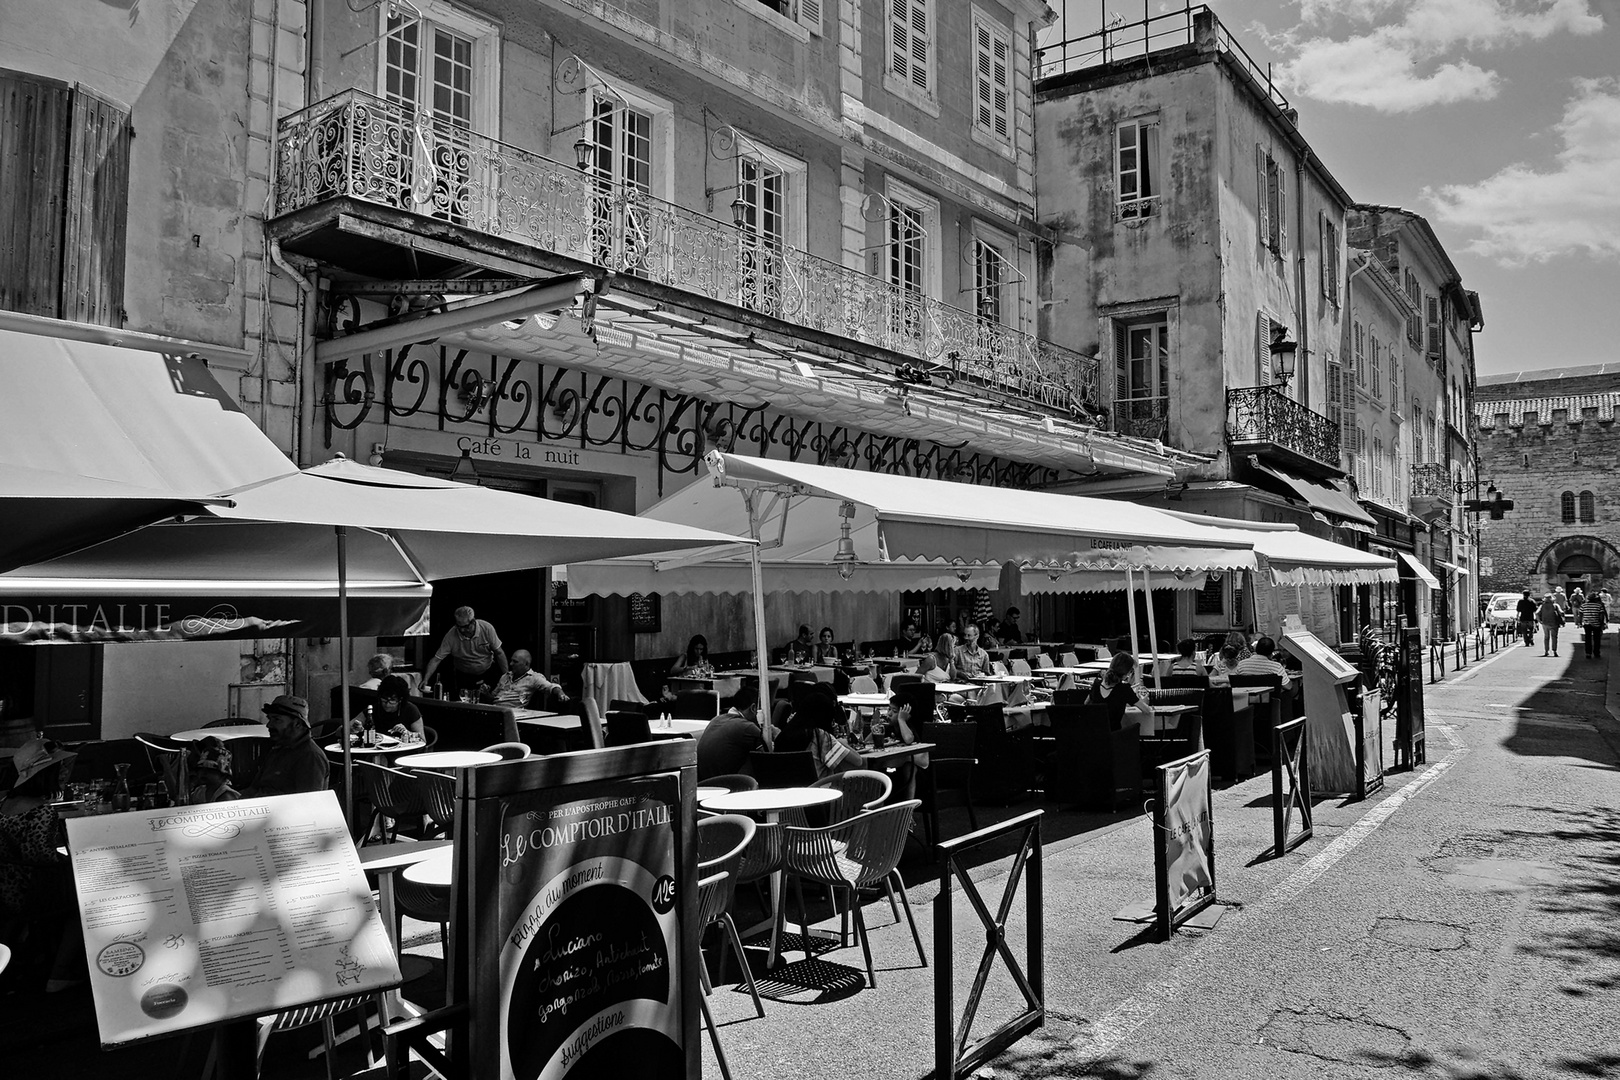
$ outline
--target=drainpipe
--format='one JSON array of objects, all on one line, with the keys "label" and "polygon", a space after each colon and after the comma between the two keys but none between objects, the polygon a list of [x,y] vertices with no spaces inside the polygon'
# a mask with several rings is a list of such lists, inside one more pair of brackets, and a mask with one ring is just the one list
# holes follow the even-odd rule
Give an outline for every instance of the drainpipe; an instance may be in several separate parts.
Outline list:
[{"label": "drainpipe", "polygon": [[1296,294],[1298,298],[1299,323],[1298,330],[1299,348],[1303,361],[1299,366],[1298,376],[1301,381],[1301,402],[1309,407],[1310,373],[1310,343],[1308,310],[1309,296],[1306,286],[1305,233],[1304,203],[1306,163],[1309,152],[1301,148],[1296,159]]}]

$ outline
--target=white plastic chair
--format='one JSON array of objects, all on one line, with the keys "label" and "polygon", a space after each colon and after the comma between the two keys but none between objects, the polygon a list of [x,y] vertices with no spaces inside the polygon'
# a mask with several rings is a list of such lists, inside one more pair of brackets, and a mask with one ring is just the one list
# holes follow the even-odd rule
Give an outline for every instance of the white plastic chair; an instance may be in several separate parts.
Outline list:
[{"label": "white plastic chair", "polygon": [[877,682],[870,675],[858,675],[852,677],[850,683],[850,692],[854,694],[875,694],[880,692]]},{"label": "white plastic chair", "polygon": [[1037,668],[1049,669],[1054,666],[1052,659],[1046,652],[1041,652],[1036,654],[1035,659]]},{"label": "white plastic chair", "polygon": [[1023,659],[1012,659],[1009,666],[1012,675],[1031,676],[1033,673],[1029,663]]}]

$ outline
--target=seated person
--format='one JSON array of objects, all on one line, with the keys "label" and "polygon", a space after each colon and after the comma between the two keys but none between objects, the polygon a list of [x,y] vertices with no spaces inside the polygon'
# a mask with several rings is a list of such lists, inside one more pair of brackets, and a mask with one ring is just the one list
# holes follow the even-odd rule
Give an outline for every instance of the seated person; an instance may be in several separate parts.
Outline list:
[{"label": "seated person", "polygon": [[1237,630],[1232,630],[1227,634],[1224,647],[1234,647],[1239,661],[1246,659],[1253,654],[1243,633]]},{"label": "seated person", "polygon": [[922,634],[914,620],[907,619],[901,629],[901,643],[903,654],[909,656],[920,656],[932,650],[932,642],[927,636]]},{"label": "seated person", "polygon": [[802,624],[798,629],[798,636],[782,648],[783,663],[800,664],[809,663],[815,654],[817,644],[812,636],[810,628],[807,624]]},{"label": "seated person", "polygon": [[1178,642],[1178,657],[1171,663],[1168,673],[1172,675],[1206,675],[1205,667],[1196,655],[1197,643],[1191,637]]},{"label": "seated person", "polygon": [[[408,685],[402,677],[391,674],[383,679],[378,689],[377,702],[370,715],[375,732],[403,739],[408,732],[420,739],[426,738],[421,712],[409,700]],[[349,721],[351,736],[357,735],[363,730],[365,714],[363,710]]]},{"label": "seated person", "polygon": [[1003,643],[997,636],[994,629],[994,624],[986,623],[980,629],[980,644],[985,650],[1001,648]]},{"label": "seated person", "polygon": [[1021,611],[1016,607],[1009,607],[1004,618],[997,629],[997,636],[1003,644],[1022,644],[1024,640],[1024,635],[1020,625]]},{"label": "seated person", "polygon": [[953,664],[953,657],[957,649],[955,637],[947,632],[940,635],[935,639],[934,650],[919,661],[919,673],[931,682],[942,683],[954,681],[955,670]]},{"label": "seated person", "polygon": [[329,764],[326,755],[313,740],[308,722],[308,702],[303,698],[290,695],[280,695],[263,707],[270,736],[270,747],[263,756],[257,775],[242,793],[244,798],[325,790],[328,785]]},{"label": "seated person", "polygon": [[750,753],[764,748],[765,742],[759,719],[757,685],[746,681],[730,700],[728,708],[708,723],[697,740],[697,774],[699,782],[716,776],[746,772]]},{"label": "seated person", "polygon": [[834,641],[834,631],[829,627],[822,627],[814,653],[814,659],[817,664],[836,666],[840,663],[840,653]]},{"label": "seated person", "polygon": [[844,716],[831,683],[818,683],[806,692],[773,746],[777,752],[811,751],[818,777],[865,767],[865,762],[861,755],[834,735],[834,729],[843,722]]},{"label": "seated person", "polygon": [[367,662],[368,678],[359,684],[359,688],[376,690],[382,678],[391,673],[391,669],[394,659],[392,655],[387,653],[376,653]]},{"label": "seated person", "polygon": [[83,948],[68,931],[77,909],[68,858],[57,851],[60,818],[52,802],[60,791],[64,769],[69,769],[77,755],[59,748],[54,740],[34,738],[20,746],[11,760],[17,774],[8,793],[0,801],[0,923],[18,932],[6,938],[15,951],[3,981],[5,989],[37,994],[46,989],[53,967],[64,968],[74,945]]},{"label": "seated person", "polygon": [[980,644],[980,632],[977,624],[968,621],[964,630],[964,642],[953,651],[951,659],[954,671],[961,677],[970,677],[990,674],[991,657]]},{"label": "seated person", "polygon": [[1277,675],[1285,692],[1292,691],[1294,680],[1285,667],[1274,658],[1276,648],[1274,640],[1267,636],[1263,636],[1255,643],[1253,655],[1240,660],[1233,673],[1240,676],[1253,675]]},{"label": "seated person", "polygon": [[[1140,731],[1151,733],[1154,729],[1154,712],[1135,688],[1136,664],[1135,657],[1125,651],[1114,655],[1106,672],[1094,682],[1087,699],[1087,704],[1101,704],[1107,707],[1111,730],[1122,730],[1127,724],[1138,727]],[[1126,710],[1134,707],[1134,715],[1127,721]]]},{"label": "seated person", "polygon": [[186,800],[191,805],[236,800],[242,797],[229,783],[232,755],[222,741],[215,737],[208,737],[193,744],[189,752],[189,772],[193,782]]},{"label": "seated person", "polygon": [[561,686],[551,681],[532,667],[532,656],[529,651],[520,649],[512,654],[509,668],[496,683],[492,698],[494,704],[521,709],[533,706],[549,705],[555,708],[567,703],[569,698]]},{"label": "seated person", "polygon": [[669,672],[670,676],[706,676],[712,672],[712,665],[709,660],[708,644],[705,636],[700,634],[691,637],[684,653],[676,659]]}]

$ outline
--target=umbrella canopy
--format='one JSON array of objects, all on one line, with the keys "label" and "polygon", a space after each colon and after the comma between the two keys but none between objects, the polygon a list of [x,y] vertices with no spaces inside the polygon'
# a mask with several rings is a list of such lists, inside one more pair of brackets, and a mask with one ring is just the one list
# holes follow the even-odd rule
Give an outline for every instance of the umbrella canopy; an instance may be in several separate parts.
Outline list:
[{"label": "umbrella canopy", "polygon": [[0,575],[0,640],[142,640],[277,636],[329,636],[336,634],[340,560],[333,530],[346,529],[345,583],[350,596],[350,634],[400,634],[425,612],[432,580],[553,565],[593,552],[621,555],[747,544],[722,534],[338,460],[231,491],[228,505],[208,506],[204,515],[182,522],[154,525],[57,559]]}]

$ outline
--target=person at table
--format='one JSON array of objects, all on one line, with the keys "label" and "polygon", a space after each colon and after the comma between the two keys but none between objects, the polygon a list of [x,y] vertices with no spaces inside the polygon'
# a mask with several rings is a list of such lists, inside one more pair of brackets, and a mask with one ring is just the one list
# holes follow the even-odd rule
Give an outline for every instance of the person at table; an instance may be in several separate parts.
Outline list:
[{"label": "person at table", "polygon": [[922,634],[915,620],[907,619],[903,624],[900,637],[904,654],[908,656],[921,656],[931,651],[933,646],[931,639],[926,635]]},{"label": "person at table", "polygon": [[431,684],[435,675],[446,659],[450,660],[443,679],[446,691],[453,698],[463,691],[471,691],[482,697],[508,670],[508,660],[497,632],[489,622],[476,618],[473,607],[461,606],[454,613],[454,626],[447,632],[438,649],[425,668],[423,675],[423,684]]},{"label": "person at table", "polygon": [[188,771],[193,782],[186,799],[189,805],[238,800],[242,797],[230,784],[232,754],[217,737],[208,737],[191,745]]},{"label": "person at table", "polygon": [[[425,729],[422,716],[418,708],[410,701],[408,684],[403,677],[391,674],[381,681],[376,704],[371,714],[374,731],[403,740],[409,734],[425,740]],[[365,712],[363,708],[350,722],[351,736],[358,736],[364,728]]]},{"label": "person at table", "polygon": [[684,653],[676,659],[670,670],[671,677],[684,675],[705,676],[712,672],[712,666],[709,660],[709,648],[705,635],[698,634],[691,637]]},{"label": "person at table", "polygon": [[997,629],[997,635],[1003,644],[1022,644],[1024,640],[1024,635],[1020,625],[1021,613],[1020,609],[1015,606],[1007,609],[1006,614]]},{"label": "person at table", "polygon": [[368,678],[359,684],[359,688],[374,690],[378,688],[382,679],[391,673],[392,664],[394,659],[392,655],[387,653],[379,653],[372,656],[367,662]]},{"label": "person at table", "polygon": [[965,625],[963,643],[954,649],[951,658],[952,668],[959,677],[970,678],[990,673],[992,659],[980,642],[980,631],[978,625],[970,621]]},{"label": "person at table", "polygon": [[815,663],[824,665],[837,666],[841,659],[839,650],[834,641],[834,632],[831,627],[822,627],[814,654]]},{"label": "person at table", "polygon": [[1185,638],[1178,643],[1178,656],[1171,664],[1168,671],[1169,675],[1206,675],[1206,670],[1203,664],[1196,656],[1197,646],[1196,640],[1192,638]]},{"label": "person at table", "polygon": [[979,642],[982,648],[988,650],[1001,648],[1004,643],[999,639],[995,632],[994,624],[979,625]]},{"label": "person at table", "polygon": [[945,628],[944,633],[949,634],[953,639],[960,640],[962,633],[958,620],[953,618],[947,621]]},{"label": "person at table", "polygon": [[263,756],[257,775],[242,793],[244,798],[325,790],[328,785],[328,761],[323,751],[313,740],[308,722],[308,703],[303,697],[280,695],[263,707],[270,736],[270,747]]},{"label": "person at table", "polygon": [[776,752],[811,751],[818,779],[827,775],[865,767],[865,762],[860,754],[834,734],[835,728],[845,719],[832,684],[818,682],[805,693],[774,744]]},{"label": "person at table", "polygon": [[957,648],[956,639],[947,631],[936,638],[933,651],[923,657],[919,662],[918,672],[931,682],[942,683],[954,681],[953,655]]},{"label": "person at table", "polygon": [[697,741],[697,775],[699,782],[717,776],[748,772],[749,754],[765,747],[764,735],[759,721],[757,688],[755,682],[744,682],[736,694],[730,699],[728,707],[705,726]]},{"label": "person at table", "polygon": [[798,636],[782,648],[783,659],[784,663],[801,664],[809,663],[814,655],[817,644],[808,625],[803,623],[798,629]]},{"label": "person at table", "polygon": [[1093,683],[1087,700],[1087,704],[1102,704],[1107,708],[1111,730],[1123,730],[1127,724],[1137,726],[1140,731],[1153,732],[1154,713],[1136,687],[1136,659],[1129,652],[1118,652],[1111,658],[1107,671]]},{"label": "person at table", "polygon": [[1226,635],[1224,648],[1230,647],[1235,649],[1239,661],[1249,658],[1253,653],[1243,633],[1237,630],[1232,630]]},{"label": "person at table", "polygon": [[1285,694],[1293,690],[1293,679],[1283,664],[1277,661],[1274,656],[1276,649],[1275,641],[1268,636],[1262,636],[1255,644],[1253,654],[1239,661],[1233,673],[1239,676],[1276,675],[1281,681],[1281,688]]},{"label": "person at table", "polygon": [[0,979],[0,988],[35,993],[48,988],[50,976],[63,974],[71,955],[68,928],[77,911],[68,859],[57,850],[61,819],[52,803],[61,788],[64,768],[70,768],[77,755],[60,748],[54,740],[34,738],[19,746],[12,759],[17,777],[0,803],[0,923],[11,924],[19,932],[8,939],[14,950],[10,969]]},{"label": "person at table", "polygon": [[544,706],[559,712],[570,700],[562,687],[534,669],[532,655],[528,650],[518,649],[511,654],[509,670],[501,676],[493,691],[493,703],[518,709]]},{"label": "person at table", "polygon": [[1212,687],[1231,686],[1231,678],[1235,673],[1239,663],[1238,650],[1233,646],[1223,646],[1216,655],[1208,671],[1209,682]]}]

